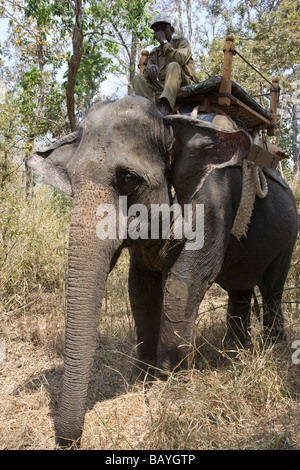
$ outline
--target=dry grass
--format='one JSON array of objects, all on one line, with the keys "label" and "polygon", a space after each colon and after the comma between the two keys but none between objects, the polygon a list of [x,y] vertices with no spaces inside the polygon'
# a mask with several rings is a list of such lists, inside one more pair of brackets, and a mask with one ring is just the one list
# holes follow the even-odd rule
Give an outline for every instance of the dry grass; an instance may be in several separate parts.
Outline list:
[{"label": "dry grass", "polygon": [[[298,242],[284,295],[284,306],[286,321],[287,342],[268,349],[259,347],[259,323],[253,322],[253,350],[224,351],[222,341],[225,329],[226,295],[216,284],[209,290],[201,306],[196,332],[195,348],[191,370],[178,375],[170,375],[168,382],[157,382],[149,386],[140,382],[133,387],[129,384],[132,356],[134,352],[134,329],[129,306],[126,281],[128,262],[126,251],[110,276],[103,305],[99,341],[90,389],[88,407],[82,441],[82,449],[158,449],[191,450],[200,449],[300,449],[300,409],[299,404],[300,382],[299,366],[292,363],[292,342],[300,338],[299,305],[299,246]],[[62,375],[65,319],[65,258],[53,270],[53,263],[65,256],[63,251],[66,228],[58,225],[60,232],[55,234],[52,245],[43,239],[57,224],[57,217],[51,218],[46,201],[42,199],[43,217],[29,221],[26,234],[22,230],[18,239],[14,236],[6,247],[10,252],[6,271],[2,272],[7,288],[12,289],[5,299],[3,288],[2,295],[0,338],[6,345],[6,361],[0,365],[0,449],[54,449],[54,420],[57,410]],[[35,267],[43,265],[46,283],[40,283]],[[39,246],[39,256],[26,255],[33,240],[35,247]],[[23,206],[19,223],[29,214],[30,208]],[[62,249],[61,253],[55,252],[52,248],[58,241]],[[24,286],[24,276],[31,280]],[[11,220],[7,211],[5,220]]]},{"label": "dry grass", "polygon": [[[291,362],[291,341],[299,336],[299,321],[297,331],[294,325],[286,325],[290,339],[289,343],[268,349],[238,350],[235,354],[222,350],[222,339],[225,327],[224,293],[216,285],[206,296],[202,309],[207,311],[201,316],[197,328],[197,341],[192,370],[175,376],[171,375],[167,382],[158,382],[149,387],[142,383],[132,387],[129,383],[134,341],[131,336],[127,316],[116,318],[115,333],[105,332],[100,336],[89,394],[89,402],[82,442],[82,449],[125,449],[129,450],[146,449],[172,449],[176,450],[203,449],[300,449],[299,367]],[[63,308],[57,310],[57,302],[52,294],[42,294],[39,304],[33,305],[29,313],[3,317],[1,338],[5,339],[7,351],[6,362],[0,366],[1,393],[0,410],[0,449],[54,449],[54,432],[53,419],[56,415],[61,382],[63,361],[64,323],[65,319]],[[293,309],[294,304],[289,304],[290,318],[296,313]],[[102,326],[108,321],[104,317]]]}]

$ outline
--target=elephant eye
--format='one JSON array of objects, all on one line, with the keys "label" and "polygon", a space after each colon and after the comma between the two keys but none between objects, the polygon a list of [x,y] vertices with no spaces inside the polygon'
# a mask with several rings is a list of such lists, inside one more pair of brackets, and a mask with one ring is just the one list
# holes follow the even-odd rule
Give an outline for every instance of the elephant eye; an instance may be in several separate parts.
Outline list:
[{"label": "elephant eye", "polygon": [[128,171],[122,171],[117,173],[115,181],[115,186],[117,191],[119,195],[123,195],[127,196],[134,192],[140,185],[142,182],[141,178],[139,176],[132,173]]}]

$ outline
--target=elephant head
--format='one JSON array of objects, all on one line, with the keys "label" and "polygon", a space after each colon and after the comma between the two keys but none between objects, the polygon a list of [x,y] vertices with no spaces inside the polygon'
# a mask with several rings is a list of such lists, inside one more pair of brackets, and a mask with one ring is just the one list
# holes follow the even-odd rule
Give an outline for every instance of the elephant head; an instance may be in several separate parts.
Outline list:
[{"label": "elephant head", "polygon": [[[137,244],[145,249],[150,245],[154,263],[155,253],[153,240],[142,239],[134,240],[117,231],[115,238],[97,237],[97,227],[99,223],[99,207],[114,207],[116,217],[120,216],[120,196],[126,197],[128,209],[137,203],[149,208],[151,204],[172,204],[171,183],[175,188],[180,203],[188,202],[203,184],[208,174],[216,168],[237,164],[245,157],[249,144],[248,136],[241,131],[224,131],[210,124],[179,116],[164,118],[150,101],[141,97],[133,96],[105,105],[95,105],[81,124],[78,131],[61,139],[50,148],[35,154],[29,160],[29,165],[45,176],[47,183],[73,196],[73,210],[70,227],[69,248],[69,266],[65,360],[59,418],[56,431],[58,442],[62,445],[80,438],[84,421],[88,385],[95,351],[103,292],[108,274],[117,255],[124,246]],[[157,261],[154,270],[166,272],[171,262],[167,250]],[[160,254],[164,241],[158,240]],[[180,248],[185,244],[183,239]]]}]

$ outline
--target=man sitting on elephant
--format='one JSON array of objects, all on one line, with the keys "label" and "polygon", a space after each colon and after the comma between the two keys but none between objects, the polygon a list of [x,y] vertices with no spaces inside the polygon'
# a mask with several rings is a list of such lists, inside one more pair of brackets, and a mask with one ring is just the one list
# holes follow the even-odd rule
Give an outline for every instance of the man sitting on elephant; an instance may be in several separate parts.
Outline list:
[{"label": "man sitting on elephant", "polygon": [[161,44],[150,52],[148,65],[143,74],[139,74],[134,77],[133,84],[135,94],[146,97],[155,102],[155,93],[162,91],[159,101],[159,109],[163,115],[170,114],[174,108],[177,94],[180,87],[187,85],[197,83],[191,49],[188,40],[183,37],[173,36],[174,30],[169,17],[159,14],[154,20],[151,26],[154,32],[154,38]]}]

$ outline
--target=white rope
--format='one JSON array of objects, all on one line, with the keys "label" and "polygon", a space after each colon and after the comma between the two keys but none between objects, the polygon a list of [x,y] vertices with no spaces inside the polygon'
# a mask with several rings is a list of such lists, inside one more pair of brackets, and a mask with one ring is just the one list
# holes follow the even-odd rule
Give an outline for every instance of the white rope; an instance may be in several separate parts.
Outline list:
[{"label": "white rope", "polygon": [[245,159],[242,166],[242,193],[240,203],[238,209],[231,232],[239,241],[242,236],[246,236],[251,217],[253,210],[256,194],[257,194],[259,198],[265,198],[268,192],[268,188],[267,181],[260,167],[253,162],[251,162]]},{"label": "white rope", "polygon": [[255,185],[256,193],[258,197],[262,199],[265,198],[268,192],[268,187],[266,178],[263,172],[259,166],[258,165],[254,165],[253,170],[253,174]]}]

